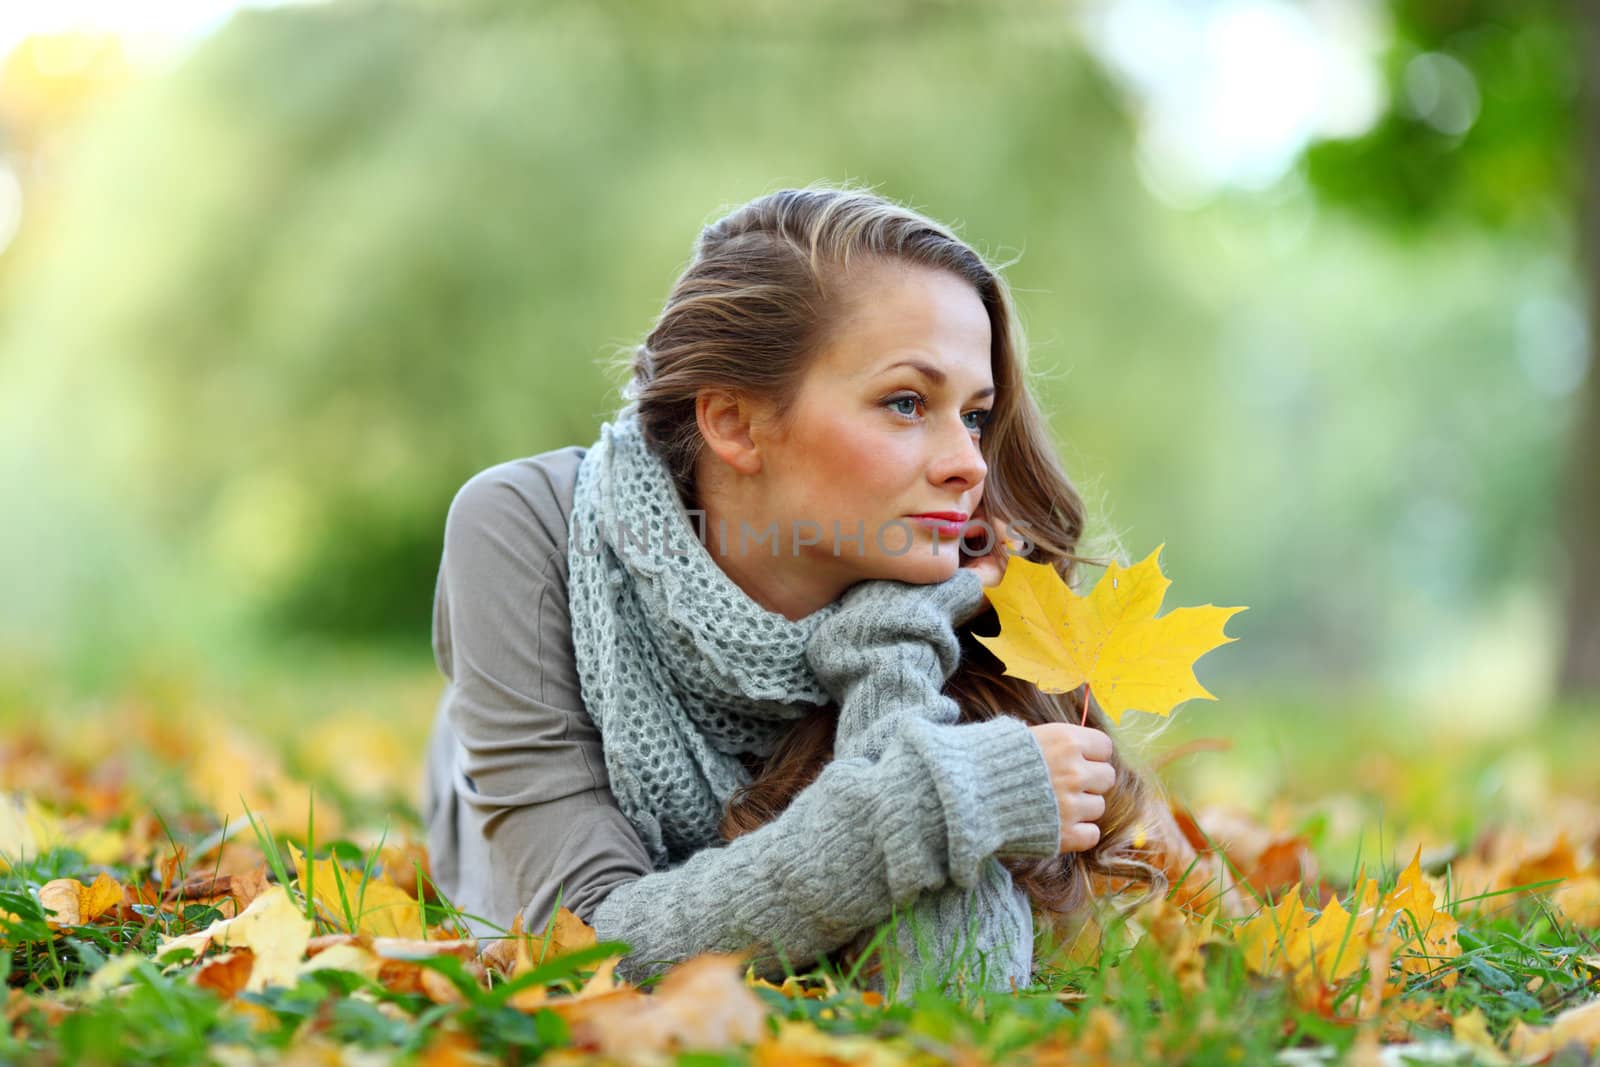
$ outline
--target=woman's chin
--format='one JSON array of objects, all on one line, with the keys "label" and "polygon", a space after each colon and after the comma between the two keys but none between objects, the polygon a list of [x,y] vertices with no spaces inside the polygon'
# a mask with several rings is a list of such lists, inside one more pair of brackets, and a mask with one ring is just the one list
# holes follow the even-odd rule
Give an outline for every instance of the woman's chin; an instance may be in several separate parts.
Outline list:
[{"label": "woman's chin", "polygon": [[927,553],[884,559],[871,577],[896,580],[914,584],[932,584],[947,580],[955,574],[960,564],[959,554],[953,549],[948,554],[942,551],[937,555]]}]

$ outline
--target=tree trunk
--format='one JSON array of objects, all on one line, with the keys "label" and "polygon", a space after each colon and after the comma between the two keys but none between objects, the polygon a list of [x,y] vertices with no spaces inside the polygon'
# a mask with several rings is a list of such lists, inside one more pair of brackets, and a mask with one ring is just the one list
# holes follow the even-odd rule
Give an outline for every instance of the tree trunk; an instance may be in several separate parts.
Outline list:
[{"label": "tree trunk", "polygon": [[1580,112],[1581,158],[1580,201],[1577,212],[1581,261],[1587,293],[1590,364],[1579,396],[1579,413],[1572,441],[1564,528],[1566,561],[1564,594],[1566,606],[1565,639],[1557,682],[1557,699],[1574,702],[1600,699],[1600,4],[1578,4],[1584,84]]}]

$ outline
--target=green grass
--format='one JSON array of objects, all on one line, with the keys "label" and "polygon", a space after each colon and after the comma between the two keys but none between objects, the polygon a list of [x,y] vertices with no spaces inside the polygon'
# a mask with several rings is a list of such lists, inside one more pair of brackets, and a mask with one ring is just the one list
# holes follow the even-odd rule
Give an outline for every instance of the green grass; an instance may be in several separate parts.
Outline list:
[{"label": "green grass", "polygon": [[[449,1020],[500,1061],[528,1063],[571,1044],[567,1026],[554,1011],[516,1011],[505,1000],[522,985],[492,980],[485,989],[451,957],[430,962],[463,994],[461,1004],[442,1005],[341,972],[317,972],[292,987],[241,994],[232,1005],[189,983],[189,972],[149,962],[163,938],[203,930],[222,913],[198,903],[177,913],[141,907],[130,920],[50,932],[35,896],[54,877],[92,878],[100,870],[71,848],[59,848],[0,871],[0,908],[16,915],[6,926],[10,1026],[0,1032],[0,1063],[215,1063],[219,1047],[273,1056],[312,1041],[349,1046],[405,1060],[419,1056]],[[1325,876],[1342,888],[1362,866],[1388,888],[1418,834],[1466,846],[1492,823],[1519,832],[1536,832],[1543,807],[1566,795],[1599,801],[1585,764],[1600,738],[1599,715],[1566,715],[1475,734],[1374,703],[1346,706],[1265,697],[1253,705],[1190,705],[1150,748],[1171,750],[1197,737],[1227,737],[1231,749],[1185,754],[1166,772],[1177,796],[1197,806],[1232,802],[1266,820],[1272,812],[1312,838]],[[827,1034],[867,1037],[917,1059],[1069,1062],[1072,1049],[1111,1063],[1265,1063],[1286,1048],[1321,1048],[1342,1057],[1357,1041],[1358,1026],[1306,1009],[1280,980],[1253,975],[1227,936],[1201,948],[1198,971],[1176,969],[1170,951],[1113,923],[1095,963],[1040,971],[1035,987],[1018,995],[974,991],[947,996],[937,975],[907,999],[874,1007],[858,977],[824,966],[799,975],[832,996],[793,998],[760,986],[754,990],[777,1019],[808,1022]],[[63,707],[42,689],[14,684],[0,696],[0,724],[16,731],[48,714],[71,729],[117,731],[119,709],[141,701],[180,716],[215,707],[281,746],[290,774],[316,783],[316,814],[292,840],[309,854],[335,855],[358,886],[377,862],[377,844],[392,827],[416,831],[403,783],[417,772],[438,687],[428,670],[365,673],[357,683],[311,672],[256,694],[169,683],[118,703]],[[1537,1026],[1600,994],[1597,933],[1568,924],[1539,894],[1509,894],[1473,902],[1461,917],[1461,955],[1408,982],[1400,1000],[1427,1003],[1450,1018],[1481,1012],[1499,1041],[1519,1022]],[[366,717],[399,734],[415,759],[380,793],[338,787],[295,742],[333,716]],[[146,785],[166,829],[162,852],[179,843],[196,856],[224,827],[220,820],[182,799],[183,769],[164,767],[158,756],[129,754],[131,774]],[[603,946],[587,954],[542,958],[529,981],[575,991],[609,950]],[[1443,1040],[1438,1016],[1407,1024],[1390,1012],[1384,1040]],[[278,881],[289,881],[283,830],[253,825]],[[97,989],[93,977],[109,960],[131,954],[143,958],[110,994]],[[748,1051],[683,1054],[693,1064],[752,1062]],[[423,903],[428,927],[463,918],[445,903]],[[126,884],[151,877],[151,870],[112,866],[107,872]],[[321,933],[351,918],[307,907]],[[324,814],[337,815],[343,831],[316,839]],[[1357,980],[1342,995],[1360,997]]]},{"label": "green grass", "polygon": [[[43,1062],[201,1063],[213,1046],[236,1044],[282,1050],[313,1031],[328,1041],[408,1055],[422,1051],[438,1023],[450,1017],[486,1051],[512,1062],[528,1062],[568,1041],[565,1024],[552,1012],[522,1013],[505,1005],[505,996],[526,984],[581,981],[614,945],[551,960],[520,982],[482,989],[450,956],[434,962],[466,997],[462,1005],[439,1006],[418,995],[399,995],[351,974],[318,973],[293,988],[239,996],[263,1008],[269,1023],[260,1029],[187,981],[185,971],[164,975],[156,965],[141,962],[118,997],[86,998],[88,979],[108,958],[128,953],[153,954],[161,936],[204,930],[220,913],[197,905],[176,916],[153,910],[140,922],[78,928],[51,939],[29,888],[85,868],[80,856],[58,851],[11,870],[0,883],[0,905],[22,917],[11,926],[8,985],[27,994],[56,997],[75,1008],[54,1023],[38,1007],[19,1015],[22,1032],[0,1037],[0,1056]],[[1287,1046],[1324,1045],[1342,1052],[1356,1039],[1353,1025],[1324,1019],[1297,1006],[1282,983],[1251,975],[1237,949],[1226,941],[1204,947],[1202,986],[1184,986],[1161,947],[1145,941],[1112,951],[1095,966],[1045,973],[1036,987],[1020,996],[980,992],[950,998],[931,986],[882,1009],[863,1005],[860,988],[830,967],[803,973],[839,990],[833,997],[795,999],[758,987],[776,1017],[808,1021],[827,1033],[867,1036],[944,1057],[958,1048],[994,1061],[1051,1043],[1073,1045],[1101,1032],[1113,1063],[1260,1063]],[[1463,953],[1444,968],[1413,981],[1405,996],[1430,998],[1452,1016],[1480,1009],[1499,1038],[1518,1020],[1538,1024],[1595,995],[1595,933],[1575,930],[1534,897],[1500,907],[1462,925]],[[431,906],[430,923],[456,917],[451,908]],[[1454,990],[1441,988],[1446,969],[1458,976]]]}]

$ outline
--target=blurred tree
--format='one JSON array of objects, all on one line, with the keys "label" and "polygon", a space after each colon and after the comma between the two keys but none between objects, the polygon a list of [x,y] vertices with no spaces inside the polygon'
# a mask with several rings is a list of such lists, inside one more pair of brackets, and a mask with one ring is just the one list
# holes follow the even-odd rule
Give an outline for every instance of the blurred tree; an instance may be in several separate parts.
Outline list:
[{"label": "blurred tree", "polygon": [[[1028,234],[1043,247],[1027,264],[1087,303],[1118,307],[1133,288],[1167,307],[1137,210],[1108,210],[1138,197],[1125,165],[1123,117],[1053,4],[1022,2],[992,13],[948,0],[865,7],[831,0],[800,13],[714,1],[611,9],[586,3],[400,2],[305,5],[238,13],[161,79],[128,96],[81,140],[59,219],[2,310],[0,425],[9,388],[22,426],[30,516],[67,476],[86,487],[71,523],[101,544],[129,544],[139,529],[252,620],[269,619],[281,633],[425,644],[445,511],[457,486],[486,465],[593,438],[599,418],[616,403],[598,360],[643,335],[701,226],[725,204],[820,177],[863,181],[918,205],[982,233]],[[131,637],[149,641],[148,617],[196,614],[192,603],[132,615],[139,565],[118,557],[114,587],[83,591],[95,621],[129,611]],[[62,517],[51,512],[36,534],[59,545]],[[1118,249],[1112,265],[1087,250]]]},{"label": "blurred tree", "polygon": [[1507,238],[1551,242],[1574,259],[1585,280],[1588,321],[1586,350],[1572,357],[1567,384],[1580,390],[1570,440],[1562,536],[1567,569],[1553,585],[1564,598],[1565,624],[1557,683],[1558,696],[1576,698],[1600,695],[1600,372],[1591,364],[1600,347],[1600,31],[1600,6],[1568,0],[1390,0],[1395,35],[1386,59],[1387,109],[1373,128],[1359,138],[1319,142],[1308,148],[1305,161],[1312,184],[1324,201],[1352,208],[1403,232],[1466,225],[1489,229]]}]

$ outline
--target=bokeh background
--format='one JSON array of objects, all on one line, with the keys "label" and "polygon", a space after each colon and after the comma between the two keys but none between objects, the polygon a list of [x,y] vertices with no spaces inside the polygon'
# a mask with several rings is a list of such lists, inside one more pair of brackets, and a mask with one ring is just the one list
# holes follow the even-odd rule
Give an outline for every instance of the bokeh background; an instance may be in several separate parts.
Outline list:
[{"label": "bokeh background", "polygon": [[[862,183],[947,221],[1004,270],[1018,297],[1038,390],[1100,536],[1139,560],[1163,542],[1169,605],[1248,604],[1196,672],[1221,702],[1189,704],[1178,717],[1224,735],[1263,715],[1281,746],[1333,718],[1525,736],[1595,712],[1600,680],[1600,393],[1593,356],[1596,15],[1557,0],[1169,0],[608,4],[482,0],[237,4],[224,0],[77,2],[0,6],[0,691],[13,715],[70,715],[112,727],[122,701],[208,700],[218,716],[265,726],[366,713],[404,763],[442,685],[430,651],[430,613],[447,506],[467,477],[497,462],[591,439],[619,397],[603,361],[644,336],[703,225],[754,195],[819,179]],[[377,729],[326,742],[370,754]]]}]

